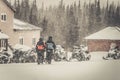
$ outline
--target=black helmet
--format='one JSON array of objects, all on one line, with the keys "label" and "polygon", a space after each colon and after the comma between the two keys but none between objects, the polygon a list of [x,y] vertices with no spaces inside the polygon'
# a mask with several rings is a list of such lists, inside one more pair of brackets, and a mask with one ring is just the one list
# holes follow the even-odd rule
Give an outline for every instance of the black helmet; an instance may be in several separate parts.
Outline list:
[{"label": "black helmet", "polygon": [[48,39],[50,41],[52,41],[52,36],[49,36]]},{"label": "black helmet", "polygon": [[39,41],[43,41],[43,40],[42,36],[39,40]]},{"label": "black helmet", "polygon": [[49,39],[53,37],[51,36],[49,36]]}]

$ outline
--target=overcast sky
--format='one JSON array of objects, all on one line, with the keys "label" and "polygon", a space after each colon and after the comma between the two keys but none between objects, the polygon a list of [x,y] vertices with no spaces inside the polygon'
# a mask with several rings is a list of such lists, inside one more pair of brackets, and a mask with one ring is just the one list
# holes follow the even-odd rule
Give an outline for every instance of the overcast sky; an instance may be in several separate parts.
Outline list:
[{"label": "overcast sky", "polygon": [[[37,4],[40,8],[43,2],[45,7],[49,7],[51,4],[51,6],[55,6],[59,4],[59,1],[62,1],[60,0],[37,0]],[[63,0],[66,5],[71,4],[74,2],[78,3],[80,1],[78,0]],[[94,2],[92,1],[96,1],[94,0],[80,0],[81,4],[83,4],[85,2],[89,3],[89,1]],[[102,5],[106,5],[107,0],[100,0],[101,4]],[[120,2],[120,0],[109,0],[110,3],[114,1],[115,4],[119,4],[117,3]],[[30,0],[28,1],[32,1],[34,0]],[[15,0],[10,0],[13,1]]]}]

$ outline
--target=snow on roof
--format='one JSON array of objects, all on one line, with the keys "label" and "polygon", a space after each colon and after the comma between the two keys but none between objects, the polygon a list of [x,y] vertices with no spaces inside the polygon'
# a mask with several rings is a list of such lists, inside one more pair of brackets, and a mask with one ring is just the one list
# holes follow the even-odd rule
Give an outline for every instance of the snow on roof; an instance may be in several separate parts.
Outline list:
[{"label": "snow on roof", "polygon": [[14,19],[14,30],[40,30],[42,29],[34,25],[21,21],[17,19]]},{"label": "snow on roof", "polygon": [[5,33],[0,32],[0,39],[8,39],[9,38],[8,35],[4,34]]},{"label": "snow on roof", "polygon": [[17,44],[13,47],[16,49],[19,49],[23,51],[27,51],[31,49],[31,48],[25,45]]},{"label": "snow on roof", "polygon": [[106,40],[104,39],[109,40],[120,40],[120,28],[118,27],[108,27],[104,29],[93,34],[85,38],[86,39],[103,39]]}]

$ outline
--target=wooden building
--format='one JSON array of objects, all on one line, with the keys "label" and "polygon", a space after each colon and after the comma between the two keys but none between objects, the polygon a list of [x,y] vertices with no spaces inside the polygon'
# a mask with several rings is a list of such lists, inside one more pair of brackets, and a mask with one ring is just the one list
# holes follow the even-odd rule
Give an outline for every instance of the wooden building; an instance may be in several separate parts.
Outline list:
[{"label": "wooden building", "polygon": [[31,47],[35,47],[36,44],[40,37],[40,34],[41,28],[38,27],[28,23],[21,21],[17,19],[14,19],[13,23],[14,22],[13,30],[14,32],[14,41],[11,43],[14,45],[18,44],[25,45]]},{"label": "wooden building", "polygon": [[118,27],[108,27],[91,35],[85,38],[87,41],[88,48],[90,52],[99,51],[108,51],[110,48],[111,43],[116,43],[118,47],[119,46],[120,48],[120,28]]},{"label": "wooden building", "polygon": [[0,29],[4,34],[8,35],[9,39],[8,38],[8,42],[11,46],[15,46],[17,44],[25,45],[30,47],[34,47],[38,40],[39,40],[40,36],[40,34],[41,28],[38,27],[33,25],[19,20],[14,18],[14,15],[15,11],[13,7],[6,1],[8,0],[0,0]]}]

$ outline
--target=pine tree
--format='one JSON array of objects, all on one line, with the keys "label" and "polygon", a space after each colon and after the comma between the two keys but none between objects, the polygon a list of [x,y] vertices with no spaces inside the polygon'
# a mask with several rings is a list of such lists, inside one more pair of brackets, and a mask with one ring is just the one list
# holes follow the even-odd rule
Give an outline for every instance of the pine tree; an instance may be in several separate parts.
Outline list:
[{"label": "pine tree", "polygon": [[95,9],[95,23],[94,27],[95,31],[94,32],[98,31],[98,30],[102,29],[101,16],[101,11],[100,4],[100,0],[98,0],[97,2],[96,0],[95,6],[96,4]]},{"label": "pine tree", "polygon": [[89,13],[88,11],[89,15],[89,19],[88,17],[89,24],[88,29],[90,34],[93,33],[94,33],[95,28],[94,30],[95,20],[95,4],[93,3],[92,2],[89,6]]},{"label": "pine tree", "polygon": [[84,2],[83,9],[81,13],[81,24],[79,24],[80,26],[80,41],[78,41],[82,44],[85,43],[84,38],[85,37],[89,34],[88,32],[88,28],[89,24],[88,26],[89,14],[89,8],[86,2]]},{"label": "pine tree", "polygon": [[31,7],[29,19],[31,24],[36,25],[38,25],[38,11],[36,3],[36,0],[34,0],[32,4],[32,7]]},{"label": "pine tree", "polygon": [[108,18],[109,11],[108,13],[109,7],[109,1],[107,0],[107,2],[106,7],[104,13],[105,11],[104,18],[103,22],[107,25],[110,23],[108,23],[109,17]]},{"label": "pine tree", "polygon": [[100,0],[98,0],[98,2],[96,4],[96,10],[95,14],[96,18],[96,22],[101,22],[101,11],[100,4]]},{"label": "pine tree", "polygon": [[25,21],[28,22],[29,22],[30,10],[29,0],[25,0]]},{"label": "pine tree", "polygon": [[[80,0],[79,1],[77,8],[77,12],[76,16],[78,16],[75,18],[78,18],[78,25],[79,29],[78,42],[76,43],[81,43],[82,39],[81,41],[82,36],[81,33],[82,35],[83,29],[84,27],[85,29],[84,25],[86,24],[82,24],[82,19],[83,15],[82,13],[81,4]],[[86,20],[83,21],[84,23],[85,21]]]},{"label": "pine tree", "polygon": [[41,26],[43,30],[42,29],[42,34],[40,35],[44,36],[42,37],[47,36],[47,32],[48,24],[48,19],[47,21],[46,17],[44,17],[41,23]]},{"label": "pine tree", "polygon": [[68,14],[68,27],[69,25],[68,32],[68,40],[67,40],[69,43],[68,42],[69,46],[73,47],[71,46],[75,45],[80,45],[77,43],[79,36],[79,30],[78,23],[78,19],[75,19],[74,12],[73,8],[74,10],[73,5],[71,5],[70,8],[70,10]]},{"label": "pine tree", "polygon": [[116,26],[120,26],[120,8],[119,4],[118,4],[115,11],[115,18]]},{"label": "pine tree", "polygon": [[108,22],[109,27],[110,26],[114,26],[115,22],[114,19],[114,13],[115,7],[113,2],[112,4],[110,4],[108,11],[108,19],[109,17]]},{"label": "pine tree", "polygon": [[15,14],[15,18],[19,19],[21,17],[20,14],[20,1],[19,0],[15,0],[14,5],[15,11],[16,9]]}]

